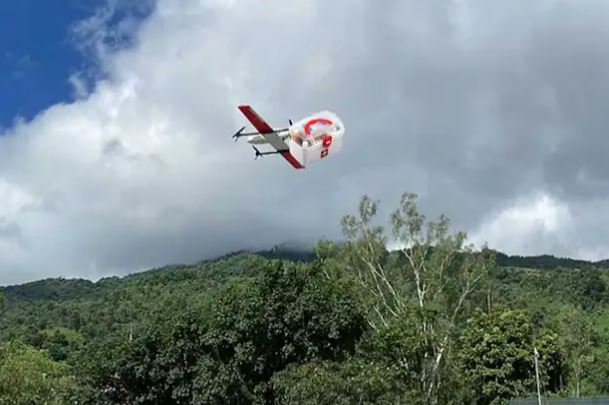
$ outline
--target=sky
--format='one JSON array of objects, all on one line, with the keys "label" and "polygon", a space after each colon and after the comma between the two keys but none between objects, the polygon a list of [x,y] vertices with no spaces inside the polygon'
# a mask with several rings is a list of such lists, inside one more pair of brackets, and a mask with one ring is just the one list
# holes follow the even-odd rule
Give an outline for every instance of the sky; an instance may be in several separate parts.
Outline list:
[{"label": "sky", "polygon": [[72,69],[77,68],[80,63],[77,50],[67,42],[66,26],[75,20],[86,18],[92,11],[78,10],[73,3],[65,2],[60,8],[47,2],[37,2],[30,0],[13,0],[0,3],[0,69],[3,73],[0,77],[0,123],[3,128],[11,125],[16,117],[22,117],[30,119],[39,111],[70,96],[71,90],[67,79]]},{"label": "sky", "polygon": [[[404,191],[418,193],[420,210],[431,219],[444,212],[451,220],[452,229],[466,231],[471,241],[514,254],[552,254],[594,260],[609,257],[609,160],[609,115],[609,3],[602,0],[475,1],[468,0],[352,0],[159,0],[155,1],[111,0],[44,5],[40,2],[11,0],[0,5],[2,73],[0,77],[0,286],[50,277],[80,277],[96,279],[174,263],[187,263],[239,249],[265,248],[290,239],[306,244],[322,238],[341,238],[340,217],[356,211],[360,196],[365,194],[381,201],[380,219],[386,219]],[[272,125],[284,127],[288,122],[325,109],[336,112],[345,123],[346,137],[340,154],[296,172],[282,158],[255,159],[247,143],[234,143],[230,135],[247,123],[235,106],[249,103]]]},{"label": "sky", "polygon": [[74,99],[74,90],[71,82],[76,79],[88,80],[95,71],[95,65],[79,40],[77,33],[93,17],[107,15],[110,11],[112,15],[108,22],[115,25],[120,21],[140,21],[143,17],[148,16],[151,9],[150,2],[135,8],[134,2],[109,2],[105,0],[90,0],[86,2],[75,0],[67,0],[60,2],[43,2],[31,0],[7,0],[0,3],[0,71],[5,72],[0,77],[0,121],[0,128],[7,128],[19,119],[31,120],[36,114],[55,103],[68,102]]}]

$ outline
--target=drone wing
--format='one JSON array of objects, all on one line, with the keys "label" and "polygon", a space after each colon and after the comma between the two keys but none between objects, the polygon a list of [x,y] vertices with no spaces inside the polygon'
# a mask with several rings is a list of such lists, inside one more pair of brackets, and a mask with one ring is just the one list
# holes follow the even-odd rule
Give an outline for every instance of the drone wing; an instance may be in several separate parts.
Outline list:
[{"label": "drone wing", "polygon": [[238,108],[259,132],[272,147],[280,154],[296,169],[302,169],[304,168],[294,157],[289,151],[289,147],[277,134],[269,124],[264,121],[253,109],[250,105],[240,105]]}]

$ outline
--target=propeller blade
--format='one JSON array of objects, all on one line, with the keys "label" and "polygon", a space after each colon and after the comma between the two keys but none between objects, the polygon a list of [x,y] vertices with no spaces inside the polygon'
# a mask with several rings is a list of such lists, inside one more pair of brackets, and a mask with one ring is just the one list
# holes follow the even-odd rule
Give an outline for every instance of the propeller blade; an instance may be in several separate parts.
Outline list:
[{"label": "propeller blade", "polygon": [[240,134],[244,131],[246,127],[245,126],[243,127],[234,134],[233,137],[235,139],[235,143],[238,139]]}]

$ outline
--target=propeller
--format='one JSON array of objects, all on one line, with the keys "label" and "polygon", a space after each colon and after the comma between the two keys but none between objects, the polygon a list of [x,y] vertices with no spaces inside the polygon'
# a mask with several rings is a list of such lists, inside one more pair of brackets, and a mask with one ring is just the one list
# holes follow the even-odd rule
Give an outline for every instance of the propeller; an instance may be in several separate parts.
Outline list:
[{"label": "propeller", "polygon": [[262,156],[262,155],[258,149],[254,146],[252,144],[252,146],[256,153],[255,156],[255,160],[259,159],[258,158],[258,157]]},{"label": "propeller", "polygon": [[243,127],[233,135],[233,137],[235,141],[235,143],[238,139],[240,134],[244,131],[246,127],[245,126]]}]

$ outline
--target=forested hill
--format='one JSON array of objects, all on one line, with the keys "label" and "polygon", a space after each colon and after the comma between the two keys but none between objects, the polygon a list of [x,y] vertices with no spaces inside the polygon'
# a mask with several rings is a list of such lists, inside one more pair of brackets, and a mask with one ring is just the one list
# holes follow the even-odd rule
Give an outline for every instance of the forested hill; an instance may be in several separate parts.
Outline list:
[{"label": "forested hill", "polygon": [[[280,244],[268,250],[251,252],[243,250],[232,252],[222,256],[191,265],[174,265],[133,274],[123,277],[114,277],[104,278],[96,282],[83,279],[72,279],[56,278],[46,279],[18,285],[0,287],[7,300],[17,300],[21,299],[30,300],[54,300],[97,299],[117,287],[122,283],[129,284],[136,280],[159,279],[161,273],[173,280],[177,277],[177,272],[186,272],[188,278],[192,270],[199,269],[201,265],[222,262],[228,258],[252,254],[269,259],[277,259],[308,263],[313,262],[316,256],[313,249],[296,249]],[[540,269],[562,269],[569,270],[603,268],[609,268],[609,261],[605,260],[596,262],[559,257],[551,255],[527,256],[508,255],[500,252],[496,252],[496,264],[503,268]]]},{"label": "forested hill", "polygon": [[262,252],[240,252],[190,265],[175,265],[98,281],[51,279],[0,288],[0,403],[97,404],[465,404],[501,404],[510,398],[536,395],[534,350],[538,350],[541,391],[544,396],[609,395],[609,269],[598,263],[550,257],[513,257],[487,250],[464,251],[460,234],[449,234],[445,222],[422,222],[408,197],[394,221],[403,241],[419,241],[409,251],[385,251],[382,232],[366,226],[375,204],[363,198],[359,217],[346,215],[342,222],[346,238],[343,244],[320,241],[313,251],[280,247]]},{"label": "forested hill", "polygon": [[497,251],[497,264],[500,266],[506,266],[530,268],[542,269],[543,268],[549,269],[556,268],[580,268],[609,267],[609,260],[594,261],[590,261],[567,258],[550,255],[527,256],[507,255]]},{"label": "forested hill", "polygon": [[[188,279],[192,277],[194,272],[218,263],[227,263],[228,258],[241,257],[253,255],[269,259],[278,259],[299,262],[312,262],[315,258],[315,253],[311,250],[299,250],[283,249],[279,246],[269,250],[253,252],[243,251],[238,251],[190,265],[172,265],[132,274],[121,277],[116,276],[101,279],[96,282],[84,279],[49,278],[17,285],[0,286],[0,292],[4,293],[5,299],[10,301],[21,300],[54,300],[63,301],[80,299],[81,300],[92,300],[97,299],[119,287],[125,285],[153,283],[174,282],[181,279]],[[224,269],[226,276],[236,269]]]}]

